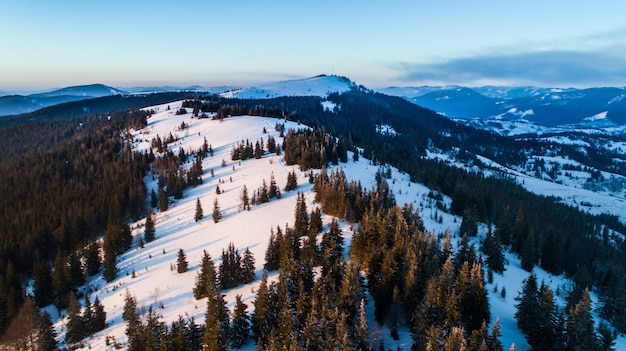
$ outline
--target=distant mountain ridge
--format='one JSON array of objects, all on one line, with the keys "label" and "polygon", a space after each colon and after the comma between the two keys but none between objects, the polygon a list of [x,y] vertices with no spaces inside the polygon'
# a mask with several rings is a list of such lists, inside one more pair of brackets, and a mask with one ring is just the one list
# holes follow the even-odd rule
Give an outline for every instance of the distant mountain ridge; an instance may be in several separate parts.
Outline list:
[{"label": "distant mountain ridge", "polygon": [[411,102],[443,114],[451,118],[484,118],[495,117],[506,120],[515,120],[523,118],[537,124],[547,126],[586,124],[595,116],[603,116],[602,126],[626,125],[626,88],[607,87],[582,89],[569,88],[565,89],[525,87],[488,87],[471,88],[456,86],[448,87],[417,87],[399,88],[395,87],[379,90],[383,93],[402,97]]},{"label": "distant mountain ridge", "polygon": [[93,84],[89,85],[84,85],[67,87],[51,91],[27,95],[14,95],[0,96],[0,116],[14,115],[32,112],[45,107],[56,105],[62,103],[122,94],[126,94],[126,92],[116,88],[101,84]]}]

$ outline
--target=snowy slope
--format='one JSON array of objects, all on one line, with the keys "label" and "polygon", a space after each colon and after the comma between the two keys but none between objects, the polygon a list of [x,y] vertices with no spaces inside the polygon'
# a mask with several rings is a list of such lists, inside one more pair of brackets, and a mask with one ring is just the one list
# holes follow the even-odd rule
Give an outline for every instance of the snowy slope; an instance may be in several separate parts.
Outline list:
[{"label": "snowy slope", "polygon": [[[297,192],[304,192],[309,210],[315,208],[314,195],[307,176],[295,166],[285,166],[282,156],[266,155],[258,160],[230,161],[230,152],[233,145],[242,140],[254,142],[260,138],[275,137],[278,144],[283,143],[275,129],[276,119],[245,116],[228,118],[222,121],[192,118],[191,114],[175,115],[182,102],[178,102],[149,108],[157,112],[148,119],[148,126],[144,129],[132,132],[135,151],[148,150],[152,137],[172,134],[179,139],[169,147],[176,154],[181,146],[186,150],[195,150],[201,147],[205,137],[214,150],[214,156],[203,160],[203,185],[185,190],[184,198],[171,204],[168,211],[155,214],[156,240],[140,248],[136,245],[118,258],[118,278],[108,284],[99,276],[91,279],[89,286],[104,305],[107,316],[107,328],[85,341],[82,349],[113,349],[105,343],[112,338],[123,346],[126,342],[125,323],[121,320],[126,290],[134,294],[140,307],[154,306],[167,324],[183,316],[187,318],[194,317],[197,323],[203,323],[207,299],[194,300],[192,290],[203,251],[208,251],[218,266],[221,253],[231,241],[240,250],[251,249],[256,260],[257,278],[260,279],[271,227],[293,223]],[[457,242],[460,218],[438,210],[428,188],[420,184],[411,183],[408,175],[390,167],[391,178],[386,179],[394,193],[399,204],[410,203],[419,210],[427,230],[440,234],[450,231]],[[506,349],[514,342],[519,350],[527,350],[528,346],[514,322],[514,299],[528,273],[522,271],[516,258],[508,257],[511,263],[503,276],[495,275],[493,286],[506,286],[507,296],[503,299],[489,290],[493,321],[498,316],[503,327],[503,342]],[[273,173],[281,189],[285,186],[287,175],[293,169],[298,176],[298,188],[290,193],[284,192],[282,198],[259,206],[253,206],[251,211],[239,211],[240,191],[245,184],[250,192],[268,181]],[[369,298],[368,309],[372,341],[384,339],[387,348],[409,350],[411,345],[410,335],[406,326],[399,328],[400,340],[392,340],[388,329],[377,325],[373,319],[373,301]],[[349,156],[350,162],[341,165],[349,179],[360,180],[365,188],[375,184],[375,175],[379,168],[363,158],[355,162]],[[228,307],[232,308],[238,293],[251,311],[259,281],[249,284],[224,291]],[[181,247],[186,253],[189,269],[186,273],[179,274],[171,270]],[[217,197],[225,218],[217,224],[210,218],[213,202]],[[57,316],[56,311],[48,309],[57,319],[56,327],[61,341],[64,337],[66,320]],[[194,222],[196,199],[200,199],[206,217],[198,223]],[[350,223],[340,222],[347,247],[351,241],[352,233]],[[144,220],[130,224],[136,241],[143,233]],[[566,281],[540,274],[539,278],[560,285],[567,285]],[[157,189],[156,181],[149,175],[145,180],[149,189]],[[293,122],[286,122],[286,128],[304,128]],[[243,350],[255,350],[256,346],[250,340]],[[442,201],[448,208],[452,200],[444,195]],[[183,121],[189,126],[183,132],[178,129]],[[618,340],[618,347],[626,347],[623,337]],[[218,184],[224,193],[217,195],[215,190]],[[323,219],[326,226],[332,219],[325,215]],[[484,234],[486,226],[482,224],[480,232]],[[274,272],[269,279],[277,279]]]},{"label": "snowy slope", "polygon": [[267,99],[285,96],[314,96],[325,97],[334,92],[341,93],[348,91],[357,86],[346,78],[332,75],[331,76],[321,75],[315,77],[299,80],[293,80],[271,83],[257,87],[246,88],[222,93],[221,95],[225,97],[233,97],[247,99]]}]

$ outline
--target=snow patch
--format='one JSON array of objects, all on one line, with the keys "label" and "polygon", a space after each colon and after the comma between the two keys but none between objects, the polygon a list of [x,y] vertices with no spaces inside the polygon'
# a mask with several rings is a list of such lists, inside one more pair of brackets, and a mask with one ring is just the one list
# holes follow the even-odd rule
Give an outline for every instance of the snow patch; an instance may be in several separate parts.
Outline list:
[{"label": "snow patch", "polygon": [[385,124],[381,124],[383,125],[376,125],[376,132],[383,135],[395,136],[399,134],[392,126]]}]

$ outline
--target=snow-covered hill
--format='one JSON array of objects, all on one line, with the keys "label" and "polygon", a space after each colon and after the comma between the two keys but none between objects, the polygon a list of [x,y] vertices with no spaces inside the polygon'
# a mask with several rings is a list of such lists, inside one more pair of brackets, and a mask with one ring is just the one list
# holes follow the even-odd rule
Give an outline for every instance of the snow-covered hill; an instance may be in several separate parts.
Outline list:
[{"label": "snow-covered hill", "polygon": [[332,75],[331,76],[323,75],[301,80],[293,80],[270,83],[257,87],[244,88],[223,93],[221,95],[225,97],[233,97],[247,99],[267,99],[285,96],[314,96],[325,97],[332,93],[342,93],[356,87],[355,84],[346,78]]},{"label": "snow-covered hill", "polygon": [[[245,116],[228,118],[221,121],[193,118],[191,114],[177,115],[182,102],[165,105],[151,107],[156,113],[150,117],[146,128],[132,132],[134,151],[145,151],[150,148],[152,138],[171,134],[178,140],[168,146],[176,155],[180,148],[195,150],[201,147],[205,138],[214,150],[214,155],[203,160],[203,184],[186,189],[183,198],[172,203],[167,211],[155,213],[156,239],[141,248],[136,244],[127,252],[118,257],[118,278],[108,284],[101,275],[91,279],[88,283],[92,299],[96,296],[103,302],[107,316],[107,328],[84,341],[82,349],[112,350],[115,343],[124,346],[126,341],[125,324],[122,319],[124,297],[127,291],[135,296],[140,307],[154,307],[168,325],[180,316],[187,318],[194,317],[197,323],[203,323],[207,299],[195,300],[192,291],[204,249],[212,256],[218,266],[221,253],[231,242],[241,250],[250,249],[256,260],[256,278],[260,279],[271,228],[293,223],[297,192],[303,193],[309,209],[315,208],[314,194],[307,175],[294,166],[286,166],[281,156],[266,154],[259,160],[231,161],[230,153],[233,145],[243,140],[255,141],[272,135],[280,145],[282,140],[275,128],[276,122],[285,123],[286,129],[306,127],[297,123],[268,118]],[[518,258],[508,255],[509,265],[504,275],[495,275],[494,283],[489,285],[492,322],[498,317],[503,328],[502,341],[507,349],[514,342],[519,350],[527,350],[528,346],[523,336],[517,328],[514,319],[514,299],[528,274],[520,268]],[[443,212],[437,208],[430,189],[420,184],[410,182],[409,176],[389,167],[390,178],[387,180],[399,204],[410,203],[419,210],[427,230],[440,234],[450,231],[454,235],[453,242],[458,242],[459,217]],[[251,190],[258,188],[273,175],[281,189],[285,186],[288,173],[294,170],[298,176],[298,188],[291,192],[283,192],[282,197],[243,212],[240,207],[240,195],[244,185]],[[367,306],[371,338],[384,341],[387,348],[408,350],[412,344],[407,326],[399,326],[399,341],[392,340],[388,329],[375,324],[373,314],[373,303],[371,299]],[[349,161],[339,165],[350,179],[360,180],[365,188],[375,184],[375,174],[380,168],[364,158],[354,162],[350,156]],[[235,297],[238,293],[251,311],[259,282],[255,282],[224,291],[228,308],[233,308]],[[553,277],[544,272],[538,272],[539,279],[555,287],[566,288],[570,283],[562,277]],[[184,249],[190,269],[181,275],[174,270],[178,249]],[[49,310],[56,319],[56,328],[61,341],[64,337],[66,320],[50,306]],[[219,223],[214,223],[210,217],[211,209],[216,198],[225,216]],[[145,219],[131,224],[135,243],[143,235]],[[348,248],[353,234],[350,223],[340,222]],[[194,217],[197,198],[201,203],[206,217],[196,224]],[[145,180],[149,189],[157,189],[157,182],[150,174]],[[619,337],[617,349],[626,349],[626,339]],[[254,343],[250,340],[243,350],[256,350]],[[444,206],[449,207],[451,199],[442,195]],[[328,216],[323,216],[324,224],[328,225],[332,219]],[[499,294],[503,286],[507,290],[506,298]],[[484,235],[487,225],[481,225],[479,232]],[[270,275],[271,281],[277,278],[275,273]],[[184,129],[179,129],[183,122],[188,126]],[[218,185],[222,194],[215,193]],[[473,241],[478,245],[479,237]]]},{"label": "snow-covered hill", "polygon": [[46,92],[37,93],[24,96],[18,95],[0,96],[0,116],[28,113],[42,108],[68,102],[121,94],[125,94],[124,91],[102,84],[93,84],[89,85],[85,85],[68,87]]}]

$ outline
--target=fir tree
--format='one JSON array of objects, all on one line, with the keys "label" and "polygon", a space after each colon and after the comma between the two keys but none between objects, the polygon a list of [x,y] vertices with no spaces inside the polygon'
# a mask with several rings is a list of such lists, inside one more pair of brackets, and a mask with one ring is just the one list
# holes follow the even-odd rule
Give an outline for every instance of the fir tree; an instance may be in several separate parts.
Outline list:
[{"label": "fir tree", "polygon": [[103,251],[104,250],[103,270],[103,274],[105,281],[110,282],[114,280],[117,274],[116,259],[117,255],[116,254],[114,245],[112,241],[106,237],[104,239]]},{"label": "fir tree", "polygon": [[68,299],[69,292],[71,291],[71,287],[69,281],[67,266],[65,256],[62,252],[59,251],[56,256],[54,263],[54,270],[52,273],[52,292],[54,296],[54,301],[55,307],[59,310],[63,309],[67,307]]},{"label": "fir tree", "polygon": [[203,338],[203,350],[208,351],[225,351],[228,343],[229,327],[229,321],[228,310],[224,298],[215,282],[208,282],[207,287],[207,294],[208,298],[207,303],[207,311],[205,317],[205,330]]},{"label": "fir tree", "polygon": [[270,293],[268,287],[267,276],[267,272],[264,271],[261,282],[257,291],[257,295],[254,303],[255,309],[252,315],[251,322],[252,320],[252,328],[257,344],[258,348],[263,349],[263,348],[267,341],[274,323],[272,313],[270,302]]},{"label": "fir tree", "polygon": [[165,190],[161,188],[159,191],[159,210],[160,212],[164,212],[168,210],[169,203],[168,202],[168,195],[166,191],[165,193]]},{"label": "fir tree", "polygon": [[462,221],[460,227],[459,232],[462,237],[466,235],[471,237],[476,236],[478,231],[478,227],[476,222],[476,218],[475,211],[465,210],[463,214]]},{"label": "fir tree", "polygon": [[217,197],[214,201],[212,216],[214,222],[217,223],[223,218],[223,217],[219,203],[217,199]]},{"label": "fir tree", "polygon": [[500,274],[504,272],[504,257],[502,245],[500,243],[497,236],[493,234],[491,230],[491,226],[489,226],[485,239],[482,242],[481,248],[484,254],[486,255],[485,262],[491,270]]},{"label": "fir tree", "polygon": [[200,221],[203,217],[203,210],[199,198],[197,198],[195,213],[194,218],[195,222],[196,222]]},{"label": "fir tree", "polygon": [[597,328],[598,338],[598,346],[600,351],[612,351],[616,349],[614,349],[615,343],[615,336],[613,332],[607,323],[603,321],[601,321]]},{"label": "fir tree", "polygon": [[247,247],[244,252],[243,257],[241,261],[241,275],[242,283],[246,284],[253,282],[256,278],[255,269],[256,271],[255,263],[255,259],[251,251]]},{"label": "fir tree", "polygon": [[285,191],[288,191],[286,192],[292,191],[296,189],[298,184],[297,183],[297,177],[295,171],[295,170],[289,173],[288,173],[286,186],[285,187]]},{"label": "fir tree", "polygon": [[580,301],[572,308],[568,312],[568,316],[566,330],[566,348],[569,350],[596,350],[598,346],[598,341],[595,335],[593,318],[591,314],[591,301],[589,296],[589,292],[586,288],[582,294]]},{"label": "fir tree", "polygon": [[502,335],[500,321],[499,323],[499,316],[495,321],[492,328],[490,333],[487,337],[486,341],[487,351],[503,351],[503,344],[499,339]]},{"label": "fir tree", "polygon": [[91,324],[92,328],[91,333],[97,332],[103,330],[106,326],[106,312],[104,311],[104,307],[97,296],[96,297],[93,304],[93,320]]},{"label": "fir tree", "polygon": [[36,304],[39,307],[43,307],[53,302],[52,285],[52,274],[50,265],[45,262],[40,263],[36,263],[33,268],[33,292]]},{"label": "fir tree", "polygon": [[555,275],[558,275],[562,273],[562,266],[561,264],[563,259],[562,250],[562,246],[559,241],[557,236],[553,232],[552,230],[549,230],[543,244],[541,252],[541,259],[540,263],[542,268],[551,273]]},{"label": "fir tree", "polygon": [[186,255],[181,247],[178,252],[177,263],[177,272],[180,273],[184,273],[187,271],[188,267],[188,263],[186,259]]},{"label": "fir tree", "polygon": [[53,351],[57,350],[57,343],[56,339],[57,335],[50,315],[47,311],[44,311],[41,316],[40,320],[39,331],[37,338],[38,350],[43,351]]},{"label": "fir tree", "polygon": [[85,271],[88,276],[93,276],[99,273],[102,264],[100,260],[100,247],[97,241],[93,241],[88,245],[84,255],[85,265]]},{"label": "fir tree", "polygon": [[295,215],[294,230],[296,235],[301,236],[308,234],[309,220],[307,210],[306,202],[303,193],[298,193],[298,196],[295,211]]},{"label": "fir tree", "polygon": [[146,243],[152,242],[155,238],[155,228],[154,223],[152,219],[152,212],[148,209],[146,216],[144,238]]},{"label": "fir tree", "polygon": [[247,308],[246,304],[242,302],[241,295],[237,295],[236,298],[233,317],[232,322],[231,334],[230,338],[231,344],[233,348],[239,348],[246,344],[247,340],[249,336],[250,325],[250,321],[249,317],[247,313]]},{"label": "fir tree", "polygon": [[205,251],[202,259],[200,272],[198,273],[193,290],[195,299],[200,299],[207,296],[207,287],[211,284],[216,285],[216,272],[215,267],[210,255]]},{"label": "fir tree", "polygon": [[65,339],[68,344],[72,344],[77,342],[81,340],[86,334],[84,327],[83,321],[82,317],[80,313],[80,305],[76,297],[72,291],[69,295],[68,306],[68,316],[67,329]]},{"label": "fir tree", "polygon": [[85,282],[85,278],[82,266],[79,255],[74,253],[69,256],[68,273],[69,282],[70,286],[74,288],[80,286]]},{"label": "fir tree", "polygon": [[270,177],[270,184],[268,192],[268,198],[270,199],[277,198],[275,199],[280,199],[282,195],[281,194],[280,189],[278,188],[273,172]]},{"label": "fir tree", "polygon": [[250,211],[250,200],[248,195],[248,191],[246,185],[244,185],[242,191],[241,199],[242,201],[242,207],[245,211],[246,210]]}]

